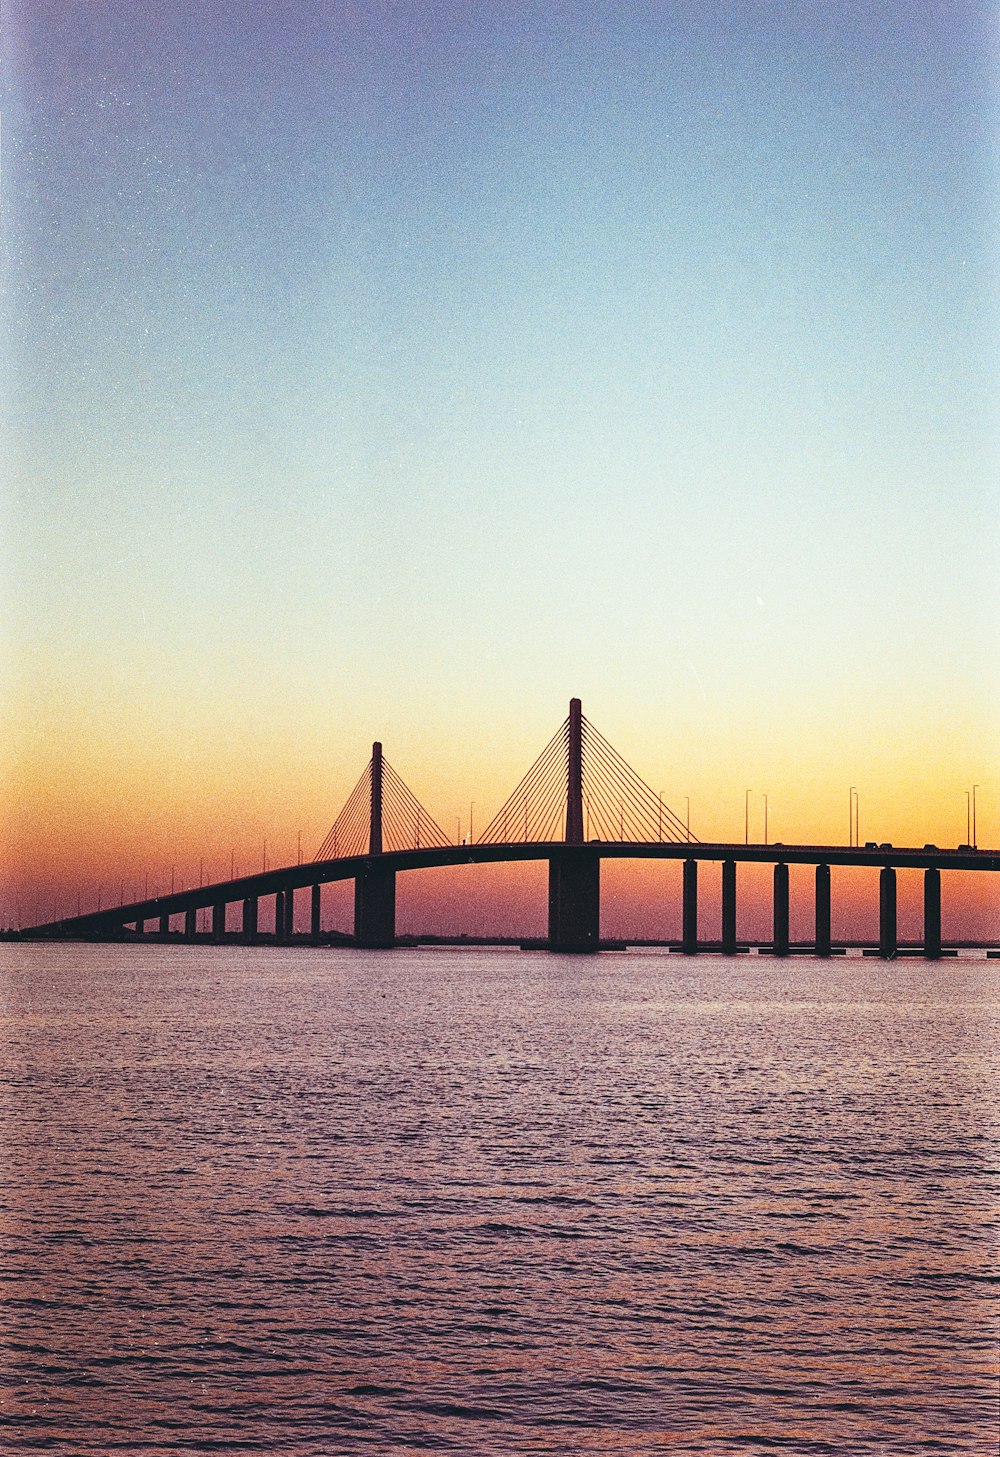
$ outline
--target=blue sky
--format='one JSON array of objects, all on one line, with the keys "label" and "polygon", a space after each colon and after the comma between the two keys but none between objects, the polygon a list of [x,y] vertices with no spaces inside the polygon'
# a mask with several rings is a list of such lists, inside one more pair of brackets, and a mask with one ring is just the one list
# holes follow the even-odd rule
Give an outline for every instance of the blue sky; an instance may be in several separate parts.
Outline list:
[{"label": "blue sky", "polygon": [[58,782],[84,818],[110,762],[120,765],[123,796],[139,795],[145,756],[154,752],[180,802],[210,780],[218,797],[239,796],[249,753],[272,819],[295,778],[312,787],[326,764],[333,802],[376,732],[407,747],[441,797],[455,797],[546,739],[575,691],[609,735],[697,785],[706,818],[742,815],[742,782],[771,778],[796,794],[871,770],[873,799],[889,805],[919,779],[915,818],[996,770],[998,589],[995,17],[989,5],[848,4],[131,6],[28,4],[12,15],[4,151],[13,482],[4,502],[13,558],[5,611],[16,667],[8,709],[29,785]]}]

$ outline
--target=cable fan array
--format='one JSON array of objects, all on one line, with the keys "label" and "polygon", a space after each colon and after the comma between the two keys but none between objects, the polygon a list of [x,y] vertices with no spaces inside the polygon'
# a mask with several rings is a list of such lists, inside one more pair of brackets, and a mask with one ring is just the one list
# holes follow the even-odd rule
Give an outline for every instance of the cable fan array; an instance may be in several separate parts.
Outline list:
[{"label": "cable fan array", "polygon": [[477,839],[479,843],[512,843],[545,842],[562,839],[565,832],[569,722],[567,718],[548,743],[500,809]]},{"label": "cable fan array", "polygon": [[[390,764],[382,758],[382,848],[385,852],[441,846],[449,843],[441,828],[416,798]],[[314,857],[314,861],[368,854],[370,850],[371,801],[373,763],[371,759]]]},{"label": "cable fan array", "polygon": [[[581,720],[583,825],[585,840],[639,842],[698,842],[678,816],[635,772],[587,718]],[[568,717],[479,837],[479,843],[557,842],[565,838],[570,723]]]},{"label": "cable fan array", "polygon": [[606,840],[622,840],[635,842],[694,841],[695,837],[661,797],[651,789],[591,723],[583,718],[583,801],[585,837]]}]

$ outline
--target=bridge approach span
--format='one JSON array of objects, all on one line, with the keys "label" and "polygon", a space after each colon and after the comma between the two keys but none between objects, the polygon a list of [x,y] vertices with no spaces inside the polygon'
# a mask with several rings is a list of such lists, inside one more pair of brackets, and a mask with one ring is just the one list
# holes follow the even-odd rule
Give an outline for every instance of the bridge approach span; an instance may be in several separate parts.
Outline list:
[{"label": "bridge approach span", "polygon": [[[395,876],[409,871],[477,865],[546,861],[550,868],[550,945],[559,950],[595,950],[599,939],[599,864],[604,860],[683,860],[685,879],[685,943],[697,946],[697,867],[703,861],[723,865],[722,941],[735,943],[736,865],[767,864],[774,866],[775,944],[780,947],[782,925],[787,926],[787,867],[793,864],[814,866],[817,872],[817,948],[828,941],[830,867],[867,867],[880,869],[880,942],[891,955],[895,949],[895,871],[902,868],[925,871],[925,944],[940,940],[940,871],[1000,872],[1000,854],[986,850],[897,847],[867,848],[837,846],[598,841],[569,845],[562,840],[535,843],[444,845],[341,857],[288,866],[55,921],[33,928],[34,936],[97,939],[118,935],[127,927],[168,930],[171,917],[184,916],[187,931],[193,932],[192,919],[200,910],[211,910],[220,934],[225,930],[226,907],[241,905],[243,933],[257,934],[257,905],[262,898],[275,896],[277,936],[291,934],[295,892],[311,889],[317,913],[320,886],[350,879],[356,883],[354,940],[372,946],[391,945],[395,938]],[[552,897],[560,893],[561,881],[567,881],[569,901],[562,936]],[[319,933],[318,915],[313,915],[313,931]]]}]

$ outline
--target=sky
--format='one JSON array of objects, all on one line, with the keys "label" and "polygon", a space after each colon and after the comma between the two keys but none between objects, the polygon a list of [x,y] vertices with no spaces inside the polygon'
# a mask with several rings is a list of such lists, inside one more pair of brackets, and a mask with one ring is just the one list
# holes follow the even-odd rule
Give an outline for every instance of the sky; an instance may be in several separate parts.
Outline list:
[{"label": "sky", "polygon": [[[487,820],[564,717],[570,695],[631,764],[707,839],[743,839],[746,788],[757,839],[767,792],[772,839],[845,843],[850,785],[858,786],[861,839],[950,846],[966,840],[966,791],[977,783],[978,844],[1000,846],[1000,493],[997,481],[997,51],[995,6],[975,3],[628,3],[120,3],[9,3],[5,23],[7,81],[2,134],[4,349],[3,635],[4,853],[0,922],[47,902],[92,904],[98,884],[228,873],[229,865],[289,862],[318,846],[380,738],[390,761],[443,827]],[[954,898],[971,933],[1000,935],[1000,891],[991,880]],[[464,913],[452,889],[427,888],[427,928]]]}]

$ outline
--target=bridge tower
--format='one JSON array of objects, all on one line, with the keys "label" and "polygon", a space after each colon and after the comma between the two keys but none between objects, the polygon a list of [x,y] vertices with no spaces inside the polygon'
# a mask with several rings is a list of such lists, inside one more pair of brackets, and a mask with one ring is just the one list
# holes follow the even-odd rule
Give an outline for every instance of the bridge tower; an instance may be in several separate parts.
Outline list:
[{"label": "bridge tower", "polygon": [[570,700],[567,745],[567,791],[564,841],[567,848],[552,855],[549,860],[549,946],[552,951],[573,952],[595,952],[599,946],[600,894],[600,859],[598,853],[584,844],[583,799],[583,720],[581,699]]},{"label": "bridge tower", "polygon": [[383,773],[383,751],[381,742],[374,742],[372,748],[370,791],[370,810],[368,855],[381,855],[383,846],[382,837]]},{"label": "bridge tower", "polygon": [[368,859],[355,880],[354,936],[357,945],[372,948],[387,948],[395,945],[395,872],[377,864],[383,852],[383,751],[381,742],[374,742],[370,767],[370,799]]}]

